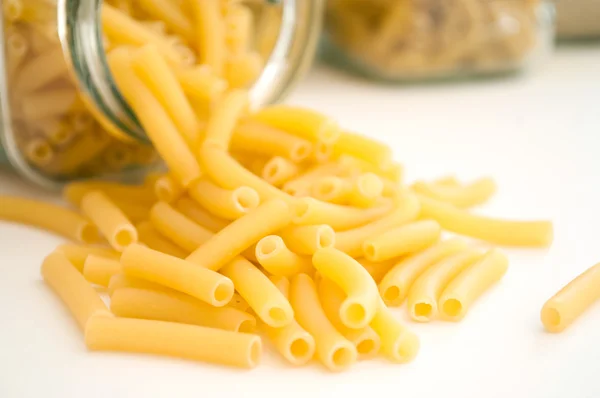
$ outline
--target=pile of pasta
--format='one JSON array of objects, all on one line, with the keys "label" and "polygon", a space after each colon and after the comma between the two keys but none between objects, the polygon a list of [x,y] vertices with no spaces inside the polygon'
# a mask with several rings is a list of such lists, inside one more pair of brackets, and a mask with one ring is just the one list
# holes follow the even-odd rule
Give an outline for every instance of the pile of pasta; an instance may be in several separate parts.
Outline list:
[{"label": "pile of pasta", "polygon": [[[83,97],[70,73],[57,32],[56,0],[6,0],[3,4],[5,22],[6,72],[9,85],[12,128],[15,143],[24,158],[45,176],[58,179],[114,174],[132,167],[157,164],[156,153],[151,146],[137,143],[117,131],[87,105],[90,100]],[[122,45],[135,46],[153,42],[178,70],[178,78],[184,85],[193,111],[201,119],[205,119],[210,106],[227,88],[246,87],[258,77],[277,37],[281,15],[281,7],[276,5],[262,7],[259,2],[217,1],[211,2],[196,12],[190,11],[191,1],[145,0],[114,0],[102,2],[102,22],[104,34],[104,50],[109,51]],[[259,24],[254,24],[255,15],[260,18]]]},{"label": "pile of pasta", "polygon": [[478,0],[428,1],[398,0],[376,1],[354,0],[332,0],[327,2],[327,30],[331,41],[360,65],[369,71],[385,78],[396,78],[427,77],[483,71],[503,71],[521,67],[537,43],[538,25],[536,12],[539,2],[527,0],[506,0],[483,2]]}]

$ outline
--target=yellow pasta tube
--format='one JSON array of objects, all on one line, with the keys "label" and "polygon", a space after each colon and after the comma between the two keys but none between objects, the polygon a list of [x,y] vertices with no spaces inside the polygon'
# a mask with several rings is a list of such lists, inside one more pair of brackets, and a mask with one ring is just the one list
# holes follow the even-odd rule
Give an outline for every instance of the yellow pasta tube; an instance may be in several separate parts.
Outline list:
[{"label": "yellow pasta tube", "polygon": [[569,283],[545,303],[541,311],[541,321],[548,332],[557,333],[564,331],[569,326],[595,302],[600,298],[600,290],[598,287],[600,284],[600,264],[597,264],[587,270]]},{"label": "yellow pasta tube", "polygon": [[401,363],[406,363],[412,361],[418,353],[420,346],[418,337],[399,322],[380,299],[377,312],[370,325],[373,330],[380,336],[381,342],[381,349],[388,359],[394,362]]},{"label": "yellow pasta tube", "polygon": [[85,341],[88,348],[93,351],[118,351],[157,354],[240,367],[251,368],[255,367],[259,362],[262,348],[260,337],[254,334],[240,333],[211,328],[160,321],[122,318],[112,318],[106,323],[107,318],[93,317],[88,324],[85,335]]},{"label": "yellow pasta tube", "polygon": [[188,252],[192,252],[214,235],[211,232],[197,224],[164,202],[159,202],[151,209],[150,216],[150,220],[153,226],[164,236]]},{"label": "yellow pasta tube", "polygon": [[290,289],[289,298],[295,313],[296,319],[303,328],[314,337],[316,344],[316,354],[320,361],[329,369],[333,371],[340,371],[347,368],[356,362],[357,358],[357,352],[355,346],[342,335],[335,328],[328,319],[320,303],[316,287],[311,278],[304,274],[299,274],[292,279]]},{"label": "yellow pasta tube", "polygon": [[151,16],[165,23],[171,30],[184,38],[187,42],[192,42],[194,37],[194,30],[191,20],[173,1],[167,0],[138,0],[136,3],[140,8]]},{"label": "yellow pasta tube", "polygon": [[[195,149],[199,145],[200,139],[200,124],[193,109],[175,75],[158,50],[154,45],[147,45],[133,52],[132,61],[132,66],[136,73],[142,81],[149,89],[169,115],[175,125],[189,147]],[[146,1],[157,1],[155,0],[143,0]]]},{"label": "yellow pasta tube", "polygon": [[307,159],[312,151],[313,144],[309,141],[263,124],[250,121],[245,121],[238,124],[235,129],[230,145],[231,151],[238,151],[249,152],[257,155],[274,156],[279,156],[287,158],[296,163],[300,162]]},{"label": "yellow pasta tube", "polygon": [[372,261],[383,261],[419,251],[434,244],[439,238],[441,233],[441,227],[436,221],[426,220],[412,223],[397,227],[378,235],[372,237],[365,241],[363,245],[363,253],[365,258]]},{"label": "yellow pasta tube", "polygon": [[[120,273],[112,276],[109,282],[107,290],[109,297],[113,295],[115,291],[125,288],[131,288],[147,290],[153,291],[168,292],[177,292],[174,290],[166,287],[146,280],[127,275],[123,273]],[[183,293],[179,293],[183,295]]]},{"label": "yellow pasta tube", "polygon": [[416,219],[420,210],[420,205],[418,199],[413,195],[405,195],[397,206],[399,206],[380,219],[372,222],[360,227],[336,233],[336,238],[335,247],[353,257],[357,257],[361,255],[362,251],[362,246],[365,241],[373,236],[383,233],[393,228],[400,226]]},{"label": "yellow pasta tube", "polygon": [[169,203],[173,203],[178,199],[185,193],[185,189],[180,185],[176,179],[169,175],[164,175],[157,179],[154,185],[155,193],[156,197],[161,201]]},{"label": "yellow pasta tube", "polygon": [[63,191],[63,197],[75,206],[80,206],[81,201],[86,194],[93,191],[101,191],[109,198],[114,201],[127,201],[146,204],[152,204],[156,199],[153,193],[153,189],[149,189],[143,186],[139,186],[125,185],[111,182],[99,181],[86,181],[84,182],[72,182],[66,185]]},{"label": "yellow pasta tube", "polygon": [[382,298],[387,306],[400,306],[406,297],[410,288],[420,275],[428,268],[444,258],[462,251],[466,250],[467,246],[466,241],[459,239],[450,239],[441,242],[423,251],[410,256],[403,259],[392,267],[385,275],[379,284],[379,290]]},{"label": "yellow pasta tube", "polygon": [[390,260],[382,262],[372,262],[364,258],[359,258],[355,260],[357,260],[367,271],[371,276],[376,283],[379,283],[388,271],[393,267],[397,260],[395,259]]},{"label": "yellow pasta tube", "polygon": [[135,228],[119,208],[104,194],[100,191],[92,191],[83,197],[81,203],[81,211],[92,221],[114,249],[121,252],[129,245],[137,242],[138,238],[137,232]]},{"label": "yellow pasta tube", "polygon": [[190,97],[210,102],[219,98],[225,91],[228,87],[227,82],[216,75],[208,65],[198,65],[191,68],[177,68],[173,70],[184,92]]},{"label": "yellow pasta tube", "polygon": [[351,183],[348,198],[348,203],[352,206],[365,207],[369,207],[375,204],[378,198],[382,196],[384,184],[380,177],[373,173],[364,173],[360,175]]},{"label": "yellow pasta tube", "polygon": [[455,277],[482,257],[482,253],[472,250],[455,254],[445,258],[430,267],[418,277],[409,290],[408,297],[408,308],[411,318],[420,322],[427,322],[436,316],[438,312],[437,303],[444,289]]},{"label": "yellow pasta tube", "polygon": [[47,166],[52,161],[55,156],[53,149],[47,141],[42,139],[33,139],[27,143],[25,149],[25,154],[28,160],[35,165],[39,167]]},{"label": "yellow pasta tube", "polygon": [[200,168],[197,161],[178,131],[173,122],[159,102],[135,74],[131,66],[128,52],[114,50],[109,56],[109,62],[111,70],[119,88],[135,112],[147,134],[173,174],[184,187],[188,186],[191,182],[200,176]]},{"label": "yellow pasta tube", "polygon": [[221,273],[231,279],[235,285],[237,291],[244,299],[263,322],[272,327],[283,327],[291,323],[294,318],[294,312],[288,301],[272,282],[259,270],[251,263],[240,256],[238,256],[221,269]]},{"label": "yellow pasta tube", "polygon": [[193,1],[192,6],[193,18],[195,30],[195,39],[194,41],[199,58],[201,64],[209,65],[216,74],[221,75],[223,70],[226,52],[225,43],[225,24],[217,1]]},{"label": "yellow pasta tube", "polygon": [[553,227],[551,221],[513,221],[497,219],[473,214],[450,205],[421,195],[419,199],[422,207],[421,217],[435,219],[443,228],[456,233],[488,241],[492,243],[510,246],[538,246],[545,247],[551,244],[553,237]]},{"label": "yellow pasta tube", "polygon": [[259,205],[260,198],[257,192],[250,187],[242,186],[232,190],[222,188],[206,177],[200,177],[189,186],[188,195],[199,204],[215,216],[228,220],[235,220],[245,215],[254,209]]},{"label": "yellow pasta tube", "polygon": [[328,144],[337,141],[341,134],[339,126],[335,121],[326,116],[315,111],[303,108],[284,105],[275,105],[264,108],[252,115],[252,119],[287,132],[312,141],[320,141]]},{"label": "yellow pasta tube", "polygon": [[283,200],[274,199],[264,203],[246,215],[236,220],[218,232],[188,256],[187,260],[204,268],[217,271],[224,265],[260,239],[288,225],[291,219],[290,207]]},{"label": "yellow pasta tube", "polygon": [[121,256],[121,264],[125,274],[147,280],[188,294],[214,306],[222,306],[228,303],[234,293],[234,286],[230,279],[210,270],[195,266],[190,262],[135,244],[127,248]]},{"label": "yellow pasta tube", "polygon": [[208,120],[205,130],[205,143],[223,150],[227,150],[236,124],[242,115],[248,110],[249,104],[248,91],[240,89],[236,89],[228,92],[216,105]]},{"label": "yellow pasta tube", "polygon": [[122,271],[119,260],[98,256],[91,254],[85,260],[82,272],[85,279],[91,283],[101,286],[107,287],[111,278]]},{"label": "yellow pasta tube", "polygon": [[291,277],[299,273],[311,274],[313,270],[312,262],[310,257],[303,257],[289,250],[285,244],[284,240],[280,237],[275,235],[271,235],[263,238],[256,244],[256,258],[260,265],[270,274],[278,276]]},{"label": "yellow pasta tube", "polygon": [[118,261],[120,257],[120,253],[111,249],[100,247],[79,245],[67,243],[59,245],[55,250],[65,255],[69,261],[79,272],[83,271],[84,264],[88,256],[93,255],[97,257],[102,257]]},{"label": "yellow pasta tube", "polygon": [[[23,65],[18,74],[14,83],[14,90],[21,95],[31,93],[62,77],[67,76],[67,70],[62,48],[53,48],[37,56]],[[75,92],[72,90],[74,99]]]},{"label": "yellow pasta tube", "polygon": [[317,179],[312,185],[311,190],[311,196],[316,199],[330,203],[343,204],[347,204],[352,187],[350,182],[340,177],[334,176],[326,176]]},{"label": "yellow pasta tube", "polygon": [[248,311],[250,308],[249,304],[237,293],[234,293],[234,294],[231,301],[229,302],[227,306],[243,311]]},{"label": "yellow pasta tube", "polygon": [[226,59],[224,70],[224,77],[229,83],[229,88],[244,88],[250,86],[260,75],[264,66],[264,62],[262,56],[255,52],[248,52],[231,56]]},{"label": "yellow pasta tube", "polygon": [[225,20],[226,32],[225,37],[227,46],[230,53],[236,55],[246,53],[252,43],[253,37],[253,15],[251,10],[247,7],[243,5],[233,4],[227,8],[225,15]]},{"label": "yellow pasta tube", "polygon": [[68,260],[64,254],[59,252],[53,252],[45,258],[42,264],[41,271],[43,277],[45,281],[56,293],[69,309],[81,328],[85,330],[87,324],[90,318],[96,315],[101,316],[111,317],[112,315],[99,296],[93,288],[73,266]]},{"label": "yellow pasta tube", "polygon": [[103,31],[109,38],[112,42],[125,45],[140,46],[148,44],[154,44],[167,59],[174,64],[180,64],[181,58],[175,49],[167,39],[159,34],[152,31],[128,15],[104,2],[102,5],[101,19]]},{"label": "yellow pasta tube", "polygon": [[346,327],[340,318],[340,308],[347,296],[342,289],[330,280],[326,278],[322,278],[320,282],[317,284],[320,301],[322,307],[329,320],[342,335],[354,344],[359,355],[366,357],[374,356],[378,353],[381,344],[380,337],[376,334],[372,328],[368,326],[360,329],[353,329]]},{"label": "yellow pasta tube", "polygon": [[283,157],[275,156],[268,161],[264,166],[261,173],[264,180],[274,186],[279,187],[283,185],[287,181],[299,174],[300,170],[299,166]]},{"label": "yellow pasta tube", "polygon": [[293,198],[271,185],[242,166],[225,151],[219,149],[208,145],[203,145],[200,158],[205,171],[213,181],[222,187],[229,189],[234,189],[244,185],[254,189],[259,195],[262,201],[275,198],[279,198],[291,202]]},{"label": "yellow pasta tube", "polygon": [[231,307],[215,307],[175,291],[156,291],[131,287],[118,288],[111,296],[111,310],[113,314],[119,317],[156,320],[189,324],[245,333],[252,333],[256,327],[256,319],[250,314]]},{"label": "yellow pasta tube", "polygon": [[471,304],[484,292],[492,285],[500,280],[504,275],[508,268],[508,260],[505,255],[498,250],[490,250],[482,259],[465,270],[452,280],[444,290],[439,300],[438,305],[440,313],[444,319],[448,320],[457,321],[463,318],[466,314]]},{"label": "yellow pasta tube", "polygon": [[136,230],[137,228],[140,243],[145,245],[152,249],[175,257],[182,258],[186,257],[189,253],[162,236],[152,225],[150,221],[145,221],[136,225]]},{"label": "yellow pasta tube", "polygon": [[70,87],[65,89],[56,89],[39,92],[35,92],[27,95],[22,99],[21,111],[25,120],[37,120],[55,117],[59,117],[64,116],[72,110],[78,108],[77,97],[77,93]]},{"label": "yellow pasta tube", "polygon": [[343,131],[339,138],[334,144],[333,149],[334,155],[338,156],[344,154],[348,154],[366,161],[374,165],[379,168],[390,163],[392,158],[392,152],[390,147],[371,138],[358,134],[346,131]]},{"label": "yellow pasta tube", "polygon": [[335,231],[328,225],[308,225],[304,226],[291,226],[278,231],[278,233],[286,243],[290,250],[296,253],[306,255],[311,255],[320,249],[333,247],[335,244]]},{"label": "yellow pasta tube", "polygon": [[313,256],[313,264],[316,270],[324,277],[330,279],[342,289],[347,296],[341,305],[339,311],[339,316],[343,324],[348,327],[356,329],[366,327],[373,318],[377,308],[377,303],[379,299],[379,293],[375,283],[363,266],[354,259],[346,254],[334,248],[319,249]]},{"label": "yellow pasta tube", "polygon": [[333,204],[316,200],[312,198],[299,198],[296,204],[296,214],[293,220],[293,224],[303,225],[326,224],[330,226],[336,231],[342,231],[347,230],[361,226],[381,217],[387,213],[393,208],[391,202],[383,202],[382,204],[369,208],[364,209],[347,206]]},{"label": "yellow pasta tube", "polygon": [[413,184],[412,189],[416,192],[433,199],[448,203],[460,208],[468,208],[485,203],[496,191],[496,185],[493,179],[489,178],[483,178],[465,186],[450,186],[442,184],[430,184],[420,181]]},{"label": "yellow pasta tube", "polygon": [[[265,324],[260,325],[266,334],[280,354],[293,365],[302,365],[308,362],[314,356],[315,350],[315,343],[314,338],[299,325],[295,319],[289,324],[280,328],[271,327]],[[289,280],[284,277],[269,277],[273,283],[287,299],[289,295]]]},{"label": "yellow pasta tube", "polygon": [[90,244],[98,241],[98,229],[83,217],[71,210],[54,205],[34,200],[0,195],[0,220],[10,221],[29,225],[50,231],[66,237],[75,241]]},{"label": "yellow pasta tube", "polygon": [[194,201],[188,198],[184,197],[175,203],[176,209],[184,215],[201,226],[214,233],[222,229],[228,225],[228,221],[218,217],[208,211],[200,206]]}]

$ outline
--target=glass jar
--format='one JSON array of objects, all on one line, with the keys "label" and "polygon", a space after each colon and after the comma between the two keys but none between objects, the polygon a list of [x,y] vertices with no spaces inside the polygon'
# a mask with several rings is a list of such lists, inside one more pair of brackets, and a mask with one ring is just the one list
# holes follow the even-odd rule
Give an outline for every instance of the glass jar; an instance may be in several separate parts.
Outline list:
[{"label": "glass jar", "polygon": [[600,0],[558,0],[556,4],[557,20],[557,34],[559,38],[570,39],[580,39],[596,37],[600,37]]},{"label": "glass jar", "polygon": [[[135,116],[121,95],[108,69],[106,53],[111,47],[110,36],[103,33],[101,14],[104,5],[102,0],[2,0],[2,15],[0,29],[3,35],[0,68],[5,72],[0,78],[0,115],[2,123],[0,134],[0,151],[14,168],[29,179],[46,186],[59,186],[64,182],[79,178],[125,176],[142,173],[158,163],[157,156]],[[249,0],[238,2],[214,0],[220,4],[226,29],[239,29],[239,24],[229,23],[228,3],[250,15],[248,25],[254,27],[249,52],[263,56],[262,72],[250,83],[250,97],[254,105],[278,102],[307,70],[315,54],[323,12],[323,0]],[[116,10],[125,10],[139,23],[169,41],[184,59],[197,57],[191,45],[180,39],[164,22],[153,19],[147,10],[137,11],[126,10],[132,3],[128,0],[104,0]],[[181,1],[172,0],[171,5],[184,6]]]},{"label": "glass jar", "polygon": [[500,73],[522,69],[551,49],[553,40],[553,6],[551,2],[531,0],[328,0],[325,25],[327,54],[337,63],[347,66],[371,77],[395,81],[408,81],[424,79],[449,78]]}]

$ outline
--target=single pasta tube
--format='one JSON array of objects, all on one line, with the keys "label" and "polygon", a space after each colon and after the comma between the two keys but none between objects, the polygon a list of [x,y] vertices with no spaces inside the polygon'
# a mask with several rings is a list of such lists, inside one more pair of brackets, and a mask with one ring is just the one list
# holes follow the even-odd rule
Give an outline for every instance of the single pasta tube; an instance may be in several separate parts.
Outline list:
[{"label": "single pasta tube", "polygon": [[221,273],[231,279],[235,285],[237,291],[244,299],[263,322],[272,327],[282,327],[291,323],[294,318],[294,312],[288,301],[272,282],[250,262],[240,256],[239,255],[221,269]]},{"label": "single pasta tube", "polygon": [[185,93],[191,98],[200,99],[206,102],[211,102],[220,98],[224,93],[228,87],[228,83],[215,74],[208,65],[199,65],[189,68],[175,68],[173,71]]},{"label": "single pasta tube", "polygon": [[29,225],[57,233],[74,241],[88,244],[95,243],[99,240],[98,232],[97,228],[86,219],[77,213],[68,209],[62,207],[39,201],[0,195],[0,220],[10,221]]},{"label": "single pasta tube", "polygon": [[173,291],[157,291],[132,287],[125,287],[115,290],[111,297],[111,310],[113,314],[119,317],[156,320],[189,324],[245,333],[252,333],[256,327],[256,319],[250,314],[231,307],[214,307],[184,294]]},{"label": "single pasta tube", "polygon": [[280,156],[297,163],[307,159],[311,153],[313,144],[309,141],[295,136],[269,126],[248,120],[245,120],[237,125],[235,129],[231,140],[230,147],[231,151],[238,151],[249,152],[256,155],[273,156]]},{"label": "single pasta tube", "polygon": [[299,274],[292,279],[290,289],[289,298],[295,313],[296,319],[301,326],[309,333],[313,336],[316,343],[316,354],[320,361],[329,369],[333,371],[339,371],[344,370],[356,362],[357,358],[357,352],[355,346],[336,330],[327,317],[320,303],[316,287],[314,283],[310,277],[304,274]]},{"label": "single pasta tube", "polygon": [[257,121],[282,130],[294,135],[313,141],[319,141],[330,144],[335,142],[341,136],[341,131],[337,122],[324,115],[312,110],[284,105],[273,105],[264,108],[252,115],[252,119]]},{"label": "single pasta tube", "polygon": [[379,292],[386,305],[391,306],[400,306],[403,302],[408,294],[410,288],[420,275],[431,266],[444,258],[467,249],[467,245],[465,241],[461,239],[454,238],[439,243],[421,252],[416,253],[397,262],[385,275],[379,284]]},{"label": "single pasta tube", "polygon": [[397,227],[370,238],[363,243],[363,253],[365,258],[372,261],[383,261],[419,251],[428,247],[437,242],[441,234],[441,227],[436,221],[426,220],[412,223]]},{"label": "single pasta tube", "polygon": [[194,201],[186,197],[183,197],[175,203],[175,208],[184,215],[201,226],[213,232],[217,232],[229,224],[227,220],[220,218],[203,208]]},{"label": "single pasta tube", "polygon": [[310,257],[303,257],[289,250],[285,244],[284,240],[280,237],[275,235],[270,235],[261,239],[256,246],[256,257],[260,265],[268,272],[273,275],[278,276],[291,277],[299,273],[311,274],[313,270],[312,262]]},{"label": "single pasta tube", "polygon": [[553,226],[551,221],[513,221],[497,219],[473,214],[445,203],[419,195],[422,210],[421,217],[434,219],[445,229],[455,233],[481,239],[493,243],[510,246],[535,246],[546,247],[551,244],[553,237]]},{"label": "single pasta tube", "polygon": [[259,195],[262,201],[275,198],[279,198],[292,203],[293,198],[270,184],[243,167],[232,157],[225,151],[209,145],[203,145],[201,150],[200,159],[207,175],[216,183],[224,188],[231,189],[235,189],[241,186],[247,186],[254,189]]},{"label": "single pasta tube", "polygon": [[366,327],[373,318],[377,308],[377,303],[379,299],[379,294],[376,284],[362,265],[348,255],[333,248],[319,249],[313,256],[313,264],[316,270],[325,278],[330,279],[342,289],[347,296],[341,305],[339,311],[339,315],[340,319],[345,326],[356,329]]},{"label": "single pasta tube", "polygon": [[417,198],[413,195],[406,195],[396,208],[383,217],[377,220],[360,227],[336,233],[336,240],[335,247],[353,257],[357,257],[361,255],[363,242],[372,237],[385,232],[391,229],[405,224],[416,219],[420,210],[420,206]]},{"label": "single pasta tube", "polygon": [[242,88],[247,87],[253,83],[260,75],[264,66],[264,61],[261,55],[255,52],[246,52],[241,54],[231,56],[227,58],[224,67],[224,77],[229,83],[229,87],[234,88]]},{"label": "single pasta tube", "polygon": [[172,63],[176,65],[180,63],[181,59],[178,53],[165,37],[153,31],[123,12],[113,7],[106,3],[102,3],[101,21],[103,31],[113,43],[117,43],[121,45],[142,46],[150,43],[156,45],[162,54]]},{"label": "single pasta tube", "polygon": [[380,177],[373,173],[364,173],[360,175],[352,182],[349,194],[349,203],[351,206],[364,207],[370,207],[376,203],[377,199],[381,197],[383,192],[384,184]]},{"label": "single pasta tube", "polygon": [[[179,132],[189,147],[195,149],[200,144],[200,124],[193,109],[175,75],[171,68],[154,45],[147,45],[133,52],[131,64],[134,70],[141,80],[148,88],[160,103],[173,121]],[[157,1],[155,0],[143,0],[146,1]],[[170,4],[166,0],[165,4]]]},{"label": "single pasta tube", "polygon": [[142,10],[154,18],[158,19],[167,26],[174,32],[181,36],[188,42],[192,42],[194,37],[194,31],[191,19],[175,4],[177,3],[167,0],[138,0],[136,4]]},{"label": "single pasta tube", "polygon": [[117,49],[109,53],[109,65],[119,88],[135,112],[150,139],[173,174],[185,188],[192,182],[200,176],[200,168],[194,156],[169,116],[158,100],[154,97],[152,93],[136,75],[131,65],[130,56],[125,48],[122,52]]},{"label": "single pasta tube", "polygon": [[365,209],[358,208],[333,204],[317,200],[313,198],[304,197],[297,200],[296,205],[297,213],[292,222],[297,225],[327,224],[336,231],[343,231],[361,226],[381,217],[387,213],[392,209],[392,204],[388,202],[384,202],[380,205]]},{"label": "single pasta tube", "polygon": [[169,203],[172,203],[179,199],[185,192],[185,190],[179,183],[176,179],[169,175],[165,175],[156,180],[154,185],[155,193],[156,197],[161,201]]},{"label": "single pasta tube", "polygon": [[91,254],[85,260],[82,272],[85,279],[91,283],[101,286],[107,287],[111,278],[113,276],[122,272],[121,266],[119,260],[98,256]]},{"label": "single pasta tube", "polygon": [[188,294],[214,306],[222,306],[228,303],[234,293],[234,286],[230,279],[210,270],[196,266],[184,260],[136,244],[126,248],[121,257],[121,264],[125,274],[147,280]]},{"label": "single pasta tube", "polygon": [[444,289],[453,279],[470,266],[481,259],[482,255],[479,251],[469,250],[468,251],[455,254],[445,258],[436,263],[421,274],[409,289],[408,298],[408,310],[412,319],[419,322],[427,322],[434,318],[438,312],[437,303]]},{"label": "single pasta tube", "polygon": [[246,6],[234,3],[229,5],[224,13],[226,30],[225,39],[229,53],[237,55],[246,53],[250,47],[252,43],[254,31],[252,11]]},{"label": "single pasta tube", "polygon": [[282,186],[285,182],[294,177],[299,173],[300,169],[298,165],[282,157],[276,156],[267,161],[262,170],[262,178],[269,183],[277,187]]},{"label": "single pasta tube", "polygon": [[224,67],[224,63],[226,55],[225,38],[225,24],[217,1],[195,1],[191,3],[193,16],[196,51],[199,56],[199,60],[201,64],[209,65],[216,74],[221,75]]},{"label": "single pasta tube", "polygon": [[206,177],[201,177],[189,185],[188,195],[195,201],[215,216],[228,220],[235,220],[247,214],[258,206],[260,202],[260,198],[257,192],[251,188],[244,185],[232,190],[222,188]]},{"label": "single pasta tube", "polygon": [[364,267],[371,276],[376,283],[379,283],[385,275],[396,263],[398,261],[395,259],[389,260],[382,262],[372,262],[364,258],[359,258],[355,260],[357,261]]},{"label": "single pasta tube", "polygon": [[234,221],[213,236],[188,256],[187,260],[201,267],[217,271],[228,262],[262,238],[288,225],[292,217],[290,209],[286,202],[278,199],[274,199],[266,202],[244,216]]},{"label": "single pasta tube", "polygon": [[345,326],[340,317],[340,308],[347,296],[342,289],[330,280],[326,278],[321,278],[320,282],[317,284],[320,301],[322,307],[329,320],[342,335],[354,344],[359,355],[366,357],[370,357],[376,355],[379,351],[381,343],[380,338],[369,326],[363,328],[355,329],[349,328]]},{"label": "single pasta tube", "polygon": [[248,91],[241,89],[235,89],[227,92],[216,105],[208,120],[205,130],[205,143],[223,150],[227,150],[236,125],[239,119],[247,112],[249,105]]},{"label": "single pasta tube", "polygon": [[84,264],[88,256],[93,255],[96,257],[102,257],[118,261],[120,257],[120,253],[114,250],[102,247],[88,246],[66,243],[58,246],[54,251],[64,254],[72,265],[81,273],[83,270]]},{"label": "single pasta tube", "polygon": [[78,323],[81,329],[85,330],[88,322],[94,315],[112,317],[112,315],[99,296],[93,288],[75,268],[68,260],[64,254],[59,252],[53,252],[45,258],[42,264],[41,271],[43,277],[45,281],[56,293],[67,307]]},{"label": "single pasta tube", "polygon": [[85,215],[92,221],[114,249],[121,252],[128,246],[137,242],[138,238],[136,229],[122,212],[105,194],[100,191],[92,191],[83,197],[81,203],[81,212]]},{"label": "single pasta tube", "polygon": [[283,191],[293,196],[307,196],[310,192],[310,188],[318,178],[330,176],[342,177],[346,177],[354,173],[346,165],[342,165],[338,162],[328,162],[328,163],[316,165],[304,172],[300,175],[292,180],[284,184]]},{"label": "single pasta tube", "polygon": [[372,164],[381,169],[381,165],[386,165],[390,163],[392,158],[392,152],[390,147],[386,145],[368,137],[347,131],[343,131],[339,138],[334,144],[333,149],[334,155],[348,154],[366,161]]},{"label": "single pasta tube", "polygon": [[466,314],[471,304],[492,285],[500,280],[504,275],[508,268],[508,260],[505,255],[498,250],[494,249],[489,251],[483,258],[462,272],[450,282],[443,292],[438,302],[438,307],[443,319],[448,320],[457,321],[463,318]]},{"label": "single pasta tube", "polygon": [[442,184],[431,184],[421,181],[416,182],[412,187],[414,191],[427,197],[451,204],[460,208],[467,208],[479,205],[484,203],[496,192],[496,184],[492,178],[482,178],[472,183],[465,185],[450,186]]},{"label": "single pasta tube", "polygon": [[153,226],[151,222],[147,221],[136,224],[136,230],[138,231],[139,241],[151,249],[179,258],[185,258],[189,253],[161,235]]},{"label": "single pasta tube", "polygon": [[[118,273],[120,274],[113,275],[110,280],[107,289],[109,296],[113,296],[114,292],[120,289],[127,288],[143,289],[144,290],[166,292],[177,292],[174,290],[169,288],[146,280],[131,276],[129,276],[123,273]],[[183,295],[183,293],[179,293]]]},{"label": "single pasta tube", "polygon": [[110,318],[92,317],[87,325],[85,336],[85,341],[88,348],[93,351],[117,351],[147,353],[170,356],[240,367],[253,368],[259,363],[262,347],[260,337],[254,334],[240,333],[199,326],[174,323],[161,321],[123,318],[111,318],[109,323],[105,320]]},{"label": "single pasta tube", "polygon": [[25,153],[29,161],[38,167],[42,167],[49,164],[55,158],[55,154],[50,144],[46,140],[42,139],[33,139],[26,144]]},{"label": "single pasta tube", "polygon": [[82,199],[88,193],[94,191],[101,191],[109,198],[114,201],[128,201],[143,204],[153,204],[156,199],[152,189],[145,186],[141,186],[125,185],[111,182],[99,181],[87,181],[85,182],[72,182],[67,184],[63,190],[63,198],[75,206],[79,207]]},{"label": "single pasta tube", "polygon": [[211,232],[197,224],[179,212],[169,205],[163,202],[157,202],[150,211],[150,221],[157,231],[183,249],[189,252],[193,251],[213,236]]},{"label": "single pasta tube", "polygon": [[388,359],[397,363],[406,363],[412,361],[418,353],[420,346],[418,337],[399,322],[380,299],[377,312],[375,316],[370,324],[371,328],[378,334],[381,340],[381,349]]},{"label": "single pasta tube", "polygon": [[278,233],[286,243],[290,250],[296,253],[306,255],[312,255],[320,249],[334,247],[336,236],[334,230],[329,226],[325,224],[321,225],[291,226],[278,231]]},{"label": "single pasta tube", "polygon": [[314,146],[312,157],[314,162],[318,164],[328,163],[331,159],[333,152],[333,147],[331,143],[326,143],[321,141],[317,141]]},{"label": "single pasta tube", "polygon": [[335,176],[326,176],[324,177],[317,178],[310,188],[311,196],[316,199],[326,202],[338,204],[347,204],[351,190],[352,190],[351,184],[343,178]]},{"label": "single pasta tube", "polygon": [[600,290],[598,287],[600,284],[600,263],[587,270],[569,283],[545,303],[541,311],[541,321],[548,332],[557,333],[564,331],[569,326],[595,302],[600,298]]}]

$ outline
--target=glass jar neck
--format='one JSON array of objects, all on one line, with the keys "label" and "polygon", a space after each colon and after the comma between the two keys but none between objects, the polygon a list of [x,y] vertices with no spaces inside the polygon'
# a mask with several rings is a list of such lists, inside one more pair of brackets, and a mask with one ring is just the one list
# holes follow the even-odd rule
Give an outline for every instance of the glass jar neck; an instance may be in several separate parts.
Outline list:
[{"label": "glass jar neck", "polygon": [[[82,97],[103,127],[118,136],[143,142],[149,141],[138,121],[117,88],[109,70],[105,53],[103,47],[100,15],[102,0],[58,0],[58,31],[66,60],[75,77]],[[321,30],[324,5],[324,0],[280,0],[282,7],[282,21],[277,40],[260,76],[250,89],[250,96],[255,107],[280,101],[306,72],[314,57]]]}]

